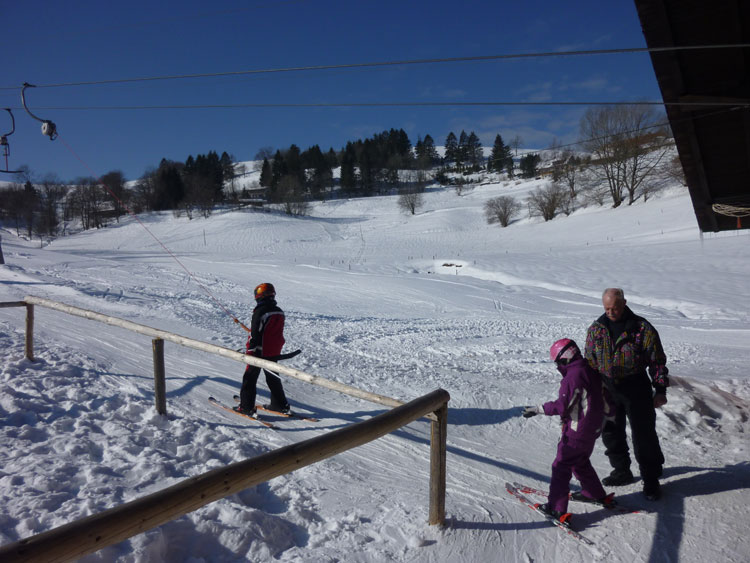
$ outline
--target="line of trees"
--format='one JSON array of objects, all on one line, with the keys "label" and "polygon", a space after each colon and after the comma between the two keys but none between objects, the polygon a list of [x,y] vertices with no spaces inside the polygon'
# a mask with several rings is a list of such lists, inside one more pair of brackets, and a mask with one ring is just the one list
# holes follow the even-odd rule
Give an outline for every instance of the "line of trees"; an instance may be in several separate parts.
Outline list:
[{"label": "line of trees", "polygon": [[210,151],[206,154],[189,155],[184,163],[162,158],[158,168],[149,170],[137,181],[134,191],[131,195],[134,211],[153,211],[174,210],[191,218],[196,211],[206,217],[210,215],[214,207],[225,200],[224,185],[235,177],[233,158],[224,151],[220,157],[216,151]]},{"label": "line of trees", "polygon": [[[663,116],[648,106],[629,106],[602,106],[589,109],[581,119],[581,135],[586,139],[580,143],[587,152],[583,155],[577,154],[554,143],[550,149],[551,163],[546,170],[537,170],[539,155],[528,155],[519,163],[523,176],[530,177],[540,173],[551,176],[551,181],[531,191],[525,201],[530,217],[541,217],[547,222],[561,213],[568,215],[578,207],[591,203],[602,206],[609,201],[614,208],[626,202],[630,205],[640,198],[645,200],[665,185],[672,184],[676,181],[686,184],[677,158],[667,159],[674,144],[669,129],[663,121]],[[507,226],[523,207],[509,195],[488,200],[485,204],[485,215],[488,222]]]},{"label": "line of trees", "polygon": [[[260,161],[260,187],[264,188],[266,201],[280,205],[288,214],[306,214],[311,200],[325,198],[335,189],[345,195],[367,196],[397,192],[402,209],[413,214],[423,201],[422,195],[432,178],[443,184],[456,184],[458,194],[472,187],[474,180],[447,176],[451,171],[466,176],[483,170],[526,178],[551,175],[551,183],[533,191],[525,202],[531,214],[548,220],[588,203],[605,204],[609,199],[614,207],[649,197],[662,183],[682,177],[678,163],[664,161],[673,144],[667,126],[659,125],[663,117],[648,106],[599,106],[588,110],[580,121],[583,155],[555,144],[546,151],[544,169],[540,153],[528,153],[513,163],[522,142],[518,135],[507,145],[499,133],[485,162],[481,142],[474,132],[449,133],[444,141],[445,153],[441,159],[431,135],[420,136],[413,147],[404,129],[390,129],[367,138],[349,142],[340,150],[323,152],[317,144],[304,151],[294,144],[285,150],[261,149],[255,159]],[[99,228],[124,215],[126,206],[136,212],[171,210],[192,217],[197,211],[208,217],[217,204],[240,196],[232,188],[239,169],[227,152],[191,155],[183,162],[162,159],[158,167],[146,171],[130,190],[121,171],[111,171],[98,180],[82,177],[67,185],[52,175],[33,183],[29,169],[23,169],[15,184],[5,191],[0,206],[2,217],[21,234],[53,237],[65,231],[67,223],[78,220],[84,229]],[[504,199],[490,202],[485,210],[488,220],[506,226],[523,206]],[[340,179],[336,183],[333,171],[340,166]]]}]

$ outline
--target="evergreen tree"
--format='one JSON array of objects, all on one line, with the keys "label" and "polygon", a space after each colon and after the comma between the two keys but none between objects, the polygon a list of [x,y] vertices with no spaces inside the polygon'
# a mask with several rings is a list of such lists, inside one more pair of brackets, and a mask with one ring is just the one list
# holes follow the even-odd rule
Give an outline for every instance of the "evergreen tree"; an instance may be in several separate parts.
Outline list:
[{"label": "evergreen tree", "polygon": [[337,154],[332,147],[331,147],[326,155],[326,159],[329,167],[331,169],[338,167],[340,164]]},{"label": "evergreen tree", "polygon": [[364,196],[371,196],[374,192],[377,175],[381,167],[378,165],[380,161],[377,142],[374,140],[366,139],[363,144],[363,149],[359,159],[359,185]]},{"label": "evergreen tree", "polygon": [[222,178],[224,183],[231,181],[234,178],[235,174],[233,158],[224,150],[219,160],[222,172]]},{"label": "evergreen tree", "polygon": [[428,134],[423,138],[423,150],[425,155],[429,161],[432,166],[438,163],[440,158],[436,149],[433,138]]},{"label": "evergreen tree", "polygon": [[190,154],[186,160],[185,165],[183,171],[185,175],[191,175],[195,173],[196,168],[195,159]]},{"label": "evergreen tree", "polygon": [[454,133],[450,132],[446,138],[445,143],[445,154],[444,159],[446,163],[452,163],[456,164],[458,157],[458,142],[456,137]]},{"label": "evergreen tree", "polygon": [[314,196],[319,196],[326,187],[332,184],[332,171],[327,159],[323,154],[318,145],[314,145],[302,154],[302,161],[305,169],[312,171],[309,177],[308,185],[311,191]]},{"label": "evergreen tree", "polygon": [[271,176],[272,178],[271,165],[266,157],[264,157],[263,160],[259,182],[260,186],[268,188],[271,184]]},{"label": "evergreen tree", "polygon": [[350,192],[354,190],[356,186],[356,177],[355,168],[357,159],[355,149],[353,144],[349,142],[342,154],[341,159],[341,174],[340,183],[343,190]]},{"label": "evergreen tree", "polygon": [[273,161],[271,167],[271,181],[269,187],[274,188],[276,187],[281,178],[287,174],[287,168],[285,160],[280,150],[277,150],[273,158]]},{"label": "evergreen tree", "polygon": [[296,178],[299,185],[304,185],[306,179],[300,149],[294,144],[292,144],[284,156],[286,163],[287,174],[294,176]]},{"label": "evergreen tree", "polygon": [[530,153],[521,158],[519,165],[521,172],[522,177],[527,178],[532,178],[536,176],[537,172],[537,168],[541,158],[538,154],[534,153]]},{"label": "evergreen tree", "polygon": [[458,141],[457,154],[456,162],[457,168],[461,169],[467,161],[468,154],[467,145],[468,137],[464,130],[462,130],[459,137]]},{"label": "evergreen tree", "polygon": [[424,145],[421,136],[421,134],[418,138],[417,142],[415,145],[415,151],[416,159],[419,161],[423,160],[425,155],[424,150]]},{"label": "evergreen tree", "polygon": [[481,142],[476,134],[472,131],[467,138],[466,145],[466,160],[472,167],[474,171],[478,171],[481,163],[483,160],[483,151]]},{"label": "evergreen tree", "polygon": [[153,208],[156,211],[176,209],[183,200],[185,196],[185,187],[181,173],[182,164],[163,159],[162,160],[154,178],[155,188]]},{"label": "evergreen tree", "polygon": [[511,147],[504,143],[500,134],[497,133],[488,164],[488,170],[500,173],[507,167],[508,159],[512,160]]}]

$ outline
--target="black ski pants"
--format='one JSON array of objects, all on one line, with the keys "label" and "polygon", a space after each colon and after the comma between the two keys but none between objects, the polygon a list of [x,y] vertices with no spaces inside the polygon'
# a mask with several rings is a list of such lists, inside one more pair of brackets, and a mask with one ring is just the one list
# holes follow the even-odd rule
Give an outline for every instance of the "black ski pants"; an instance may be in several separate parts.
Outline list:
[{"label": "black ski pants", "polygon": [[[240,405],[243,410],[251,410],[255,409],[256,401],[256,390],[257,382],[262,368],[255,366],[248,365],[244,373],[240,396],[241,400]],[[271,397],[271,405],[282,408],[288,405],[280,377],[275,373],[267,370],[263,370],[266,376],[266,382],[270,391]]]},{"label": "black ski pants", "polygon": [[632,376],[618,384],[608,384],[607,386],[615,403],[615,420],[607,422],[603,428],[602,439],[611,465],[615,471],[625,471],[630,469],[631,462],[626,433],[626,420],[630,425],[634,456],[640,468],[641,477],[645,481],[661,478],[664,458],[656,431],[656,415],[650,381],[647,375],[643,374]]}]

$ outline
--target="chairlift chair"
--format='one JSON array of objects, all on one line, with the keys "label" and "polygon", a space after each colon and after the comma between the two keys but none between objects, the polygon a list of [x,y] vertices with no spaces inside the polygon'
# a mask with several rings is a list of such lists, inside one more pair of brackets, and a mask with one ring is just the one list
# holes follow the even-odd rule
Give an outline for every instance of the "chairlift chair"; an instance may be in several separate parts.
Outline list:
[{"label": "chairlift chair", "polygon": [[15,174],[21,172],[18,170],[10,170],[8,161],[10,154],[10,146],[7,138],[15,132],[15,120],[10,108],[4,108],[10,116],[12,126],[10,132],[7,133],[0,136],[0,145],[2,148],[2,156],[4,157],[5,165],[5,169],[0,169],[0,173]]}]

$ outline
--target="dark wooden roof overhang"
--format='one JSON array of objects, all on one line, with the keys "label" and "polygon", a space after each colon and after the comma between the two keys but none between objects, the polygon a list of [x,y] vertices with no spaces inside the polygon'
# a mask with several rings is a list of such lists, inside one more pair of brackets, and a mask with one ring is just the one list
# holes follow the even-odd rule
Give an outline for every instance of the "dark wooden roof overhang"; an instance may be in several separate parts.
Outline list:
[{"label": "dark wooden roof overhang", "polygon": [[[713,204],[750,205],[750,48],[713,48],[709,46],[750,44],[750,0],[634,0],[648,48],[703,46],[710,48],[661,51],[652,51],[650,55],[687,182],[698,224],[702,232],[721,231],[737,228],[737,219],[716,213],[712,208]],[[742,220],[742,227],[750,227],[750,220]]]}]

